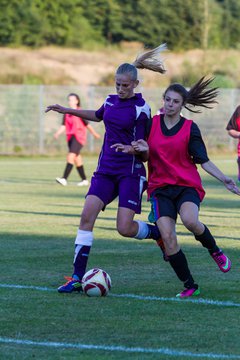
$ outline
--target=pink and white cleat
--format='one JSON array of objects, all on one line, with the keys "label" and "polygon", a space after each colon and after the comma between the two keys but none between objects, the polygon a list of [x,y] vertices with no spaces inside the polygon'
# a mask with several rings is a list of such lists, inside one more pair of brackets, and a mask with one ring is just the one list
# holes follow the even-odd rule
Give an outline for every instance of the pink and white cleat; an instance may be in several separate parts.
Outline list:
[{"label": "pink and white cleat", "polygon": [[217,264],[219,268],[222,272],[228,272],[231,268],[231,262],[229,258],[221,251],[223,250],[219,250],[219,251],[212,254],[210,255]]},{"label": "pink and white cleat", "polygon": [[197,296],[200,295],[200,290],[199,288],[195,289],[197,288],[187,288],[180,293],[176,295],[176,297],[181,298],[185,298],[193,296]]}]

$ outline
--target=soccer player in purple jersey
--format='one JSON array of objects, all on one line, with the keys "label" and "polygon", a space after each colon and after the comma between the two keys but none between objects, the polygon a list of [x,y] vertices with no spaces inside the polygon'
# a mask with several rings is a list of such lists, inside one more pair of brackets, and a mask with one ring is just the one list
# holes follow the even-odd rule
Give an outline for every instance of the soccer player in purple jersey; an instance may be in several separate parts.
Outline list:
[{"label": "soccer player in purple jersey", "polygon": [[[97,111],[65,108],[57,104],[48,106],[46,112],[52,110],[64,114],[68,113],[92,121],[99,122],[103,120],[105,127],[105,136],[96,171],[94,172],[89,190],[87,194],[75,242],[74,270],[72,277],[68,278],[66,283],[58,288],[59,292],[70,293],[74,291],[81,291],[81,280],[86,270],[88,258],[93,240],[93,227],[99,213],[118,196],[117,229],[120,234],[125,237],[134,237],[138,239],[151,238],[155,240],[160,240],[160,233],[156,226],[147,224],[141,220],[134,221],[134,215],[141,213],[141,202],[142,194],[146,187],[146,172],[143,163],[147,158],[144,153],[139,153],[132,148],[131,143],[145,137],[146,125],[150,117],[150,109],[140,93],[133,92],[139,83],[138,79],[137,68],[144,68],[161,73],[165,72],[162,61],[158,56],[161,51],[166,49],[164,44],[139,56],[133,64],[125,63],[119,66],[115,74],[116,90],[117,94],[108,96],[102,106]],[[124,151],[115,144],[124,144]]]}]

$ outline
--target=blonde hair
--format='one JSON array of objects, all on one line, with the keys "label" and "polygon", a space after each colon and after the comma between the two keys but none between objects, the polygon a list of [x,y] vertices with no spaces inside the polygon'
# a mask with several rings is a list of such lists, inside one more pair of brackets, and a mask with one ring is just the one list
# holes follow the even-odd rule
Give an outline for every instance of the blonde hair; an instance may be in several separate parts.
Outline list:
[{"label": "blonde hair", "polygon": [[163,51],[167,50],[167,45],[164,43],[153,49],[145,52],[137,56],[137,57],[133,63],[134,66],[139,69],[147,69],[156,72],[162,73],[162,74],[166,72],[166,70],[164,67],[163,61],[160,57],[160,55]]},{"label": "blonde hair", "polygon": [[121,64],[117,69],[116,72],[117,75],[128,73],[130,74],[131,78],[133,81],[137,80],[138,75],[137,70],[138,69],[146,69],[163,74],[167,71],[165,70],[164,66],[163,61],[160,57],[160,53],[166,50],[167,50],[167,48],[166,44],[162,44],[157,47],[151,50],[145,52],[137,56],[135,60],[132,64],[126,63]]}]

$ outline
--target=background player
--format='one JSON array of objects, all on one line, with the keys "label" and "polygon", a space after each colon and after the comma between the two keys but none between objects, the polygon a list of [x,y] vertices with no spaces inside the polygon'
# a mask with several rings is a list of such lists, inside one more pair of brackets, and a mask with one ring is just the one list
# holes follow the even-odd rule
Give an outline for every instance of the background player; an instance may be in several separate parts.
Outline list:
[{"label": "background player", "polygon": [[[95,131],[88,121],[80,117],[78,117],[68,113],[66,113],[63,118],[62,124],[58,130],[54,135],[56,139],[62,134],[66,131],[66,135],[69,151],[67,155],[67,162],[62,178],[57,177],[56,180],[60,185],[66,186],[68,177],[72,170],[74,164],[82,180],[76,185],[81,186],[86,186],[89,184],[84,170],[82,155],[81,157],[80,153],[81,150],[85,144],[87,139],[87,128],[96,139],[100,139],[100,135]],[[68,96],[68,104],[70,108],[75,109],[80,109],[80,99],[78,95],[74,93],[70,93]]]},{"label": "background player", "polygon": [[[161,45],[155,49],[138,56],[133,64],[124,63],[118,67],[115,76],[116,91],[118,95],[109,95],[99,110],[80,110],[68,109],[58,105],[48,106],[46,112],[50,110],[57,111],[61,113],[69,113],[95,122],[104,121],[105,129],[104,140],[97,167],[91,180],[91,185],[86,198],[75,243],[74,271],[72,277],[68,278],[68,282],[58,288],[59,292],[81,291],[81,281],[86,269],[89,254],[93,240],[93,227],[98,214],[102,210],[118,196],[117,229],[122,236],[140,239],[147,238],[159,239],[160,235],[157,226],[149,225],[141,221],[133,221],[135,213],[140,213],[142,193],[146,186],[146,173],[143,163],[146,154],[139,155],[131,146],[131,142],[145,137],[146,124],[150,117],[150,109],[141,94],[133,92],[139,83],[138,79],[137,68],[145,68],[162,73],[166,72],[158,55],[166,47]],[[116,152],[112,145],[121,142],[126,146],[127,152]]]},{"label": "background player", "polygon": [[206,89],[212,80],[206,80],[202,78],[188,91],[180,84],[170,85],[164,93],[164,114],[154,116],[149,130],[148,145],[143,139],[132,144],[136,151],[145,151],[149,148],[149,157],[148,166],[149,172],[148,195],[152,204],[152,214],[153,221],[157,222],[163,240],[170,264],[178,277],[183,283],[185,289],[176,296],[185,297],[199,295],[200,291],[190,272],[186,258],[178,243],[175,229],[178,212],[185,227],[194,234],[196,240],[200,241],[203,247],[207,248],[211,256],[223,273],[231,269],[231,262],[218,246],[208,227],[198,220],[200,202],[203,200],[205,194],[197,168],[195,164],[200,164],[205,171],[223,183],[228,190],[240,196],[240,191],[233,180],[224,174],[210,161],[198,126],[191,120],[187,120],[180,115],[182,106],[193,112],[200,112],[193,110],[192,106],[200,106],[209,108],[212,103],[216,102],[215,98],[217,94],[216,88],[212,89]]},{"label": "background player", "polygon": [[238,139],[238,149],[237,147],[238,156],[237,160],[238,166],[238,182],[240,182],[240,104],[235,110],[230,119],[227,126],[228,134],[232,137],[236,139]]}]

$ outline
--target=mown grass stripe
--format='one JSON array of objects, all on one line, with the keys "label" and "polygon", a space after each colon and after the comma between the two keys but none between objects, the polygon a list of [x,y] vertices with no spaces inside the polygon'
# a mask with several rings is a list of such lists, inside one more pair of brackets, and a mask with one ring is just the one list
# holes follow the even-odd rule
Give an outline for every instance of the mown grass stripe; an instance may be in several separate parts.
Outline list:
[{"label": "mown grass stripe", "polygon": [[[224,307],[240,307],[240,303],[235,303],[231,301],[223,301],[208,299],[199,298],[197,299],[181,299],[173,297],[166,297],[148,296],[132,294],[118,294],[110,293],[109,295],[110,297],[121,298],[130,298],[138,300],[147,301],[175,302],[180,303],[187,303],[185,302],[196,304],[210,305]],[[21,289],[27,289],[39,291],[54,292],[56,292],[56,289],[48,288],[49,287],[31,286],[26,285],[8,284],[0,284],[0,288]]]}]

